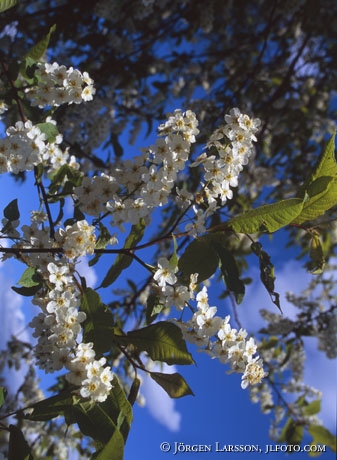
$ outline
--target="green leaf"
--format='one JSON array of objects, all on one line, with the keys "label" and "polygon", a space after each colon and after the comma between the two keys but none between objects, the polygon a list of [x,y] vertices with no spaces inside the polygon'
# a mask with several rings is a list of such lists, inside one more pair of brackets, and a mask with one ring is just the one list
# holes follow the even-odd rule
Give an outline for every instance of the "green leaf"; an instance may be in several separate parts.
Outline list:
[{"label": "green leaf", "polygon": [[7,389],[4,387],[0,386],[0,408],[2,407],[5,401],[7,394]]},{"label": "green leaf", "polygon": [[134,379],[129,392],[128,398],[127,398],[132,407],[133,406],[137,399],[140,386],[141,382],[139,378],[138,377],[134,377],[136,378]]},{"label": "green leaf", "polygon": [[36,62],[39,61],[46,51],[48,47],[50,39],[52,34],[56,29],[56,25],[54,24],[49,30],[48,34],[41,40],[32,47],[24,56],[22,60],[24,63],[28,58]]},{"label": "green leaf", "polygon": [[314,415],[320,412],[321,408],[321,400],[319,399],[317,399],[308,404],[304,406],[302,410],[304,414],[304,415],[309,416]]},{"label": "green leaf", "polygon": [[297,195],[299,197],[309,197],[304,204],[303,210],[293,223],[299,225],[307,221],[313,220],[322,215],[330,208],[337,204],[337,164],[335,156],[335,136],[334,134],[320,156],[317,166],[308,177],[303,185],[300,189]]},{"label": "green leaf", "polygon": [[238,216],[233,218],[226,223],[215,227],[214,231],[225,230],[230,228],[237,233],[245,233],[250,234],[262,231],[272,233],[293,222],[300,214],[303,208],[304,200],[299,198],[291,198],[286,200],[282,200],[276,203],[265,205],[255,209],[246,212]]},{"label": "green leaf", "polygon": [[312,274],[321,274],[323,271],[325,264],[325,259],[320,239],[318,235],[313,235],[313,236],[310,243],[310,249],[309,253],[311,261],[308,264],[310,270]]},{"label": "green leaf", "polygon": [[126,346],[131,344],[138,349],[139,352],[143,351],[147,352],[152,360],[165,362],[168,364],[192,364],[194,361],[191,355],[187,350],[186,345],[179,327],[167,321],[162,321],[137,330],[131,331],[124,335],[115,336],[116,340],[121,344]]},{"label": "green leaf", "polygon": [[0,13],[1,13],[13,7],[17,4],[18,1],[16,0],[0,0]]},{"label": "green leaf", "polygon": [[283,428],[280,436],[278,440],[278,442],[285,442],[288,444],[295,445],[293,444],[299,445],[301,442],[303,438],[303,426],[299,425],[293,419],[289,418]]},{"label": "green leaf", "polygon": [[311,425],[308,429],[309,435],[313,436],[313,440],[310,444],[315,445],[319,444],[328,446],[332,451],[336,452],[336,448],[337,442],[336,437],[328,430],[323,426],[317,425]]},{"label": "green leaf", "polygon": [[54,418],[65,414],[69,409],[72,405],[73,401],[73,397],[69,391],[64,391],[59,394],[38,402],[29,407],[34,410],[30,413],[24,413],[24,418],[29,420],[36,421],[48,421]]},{"label": "green leaf", "polygon": [[39,289],[40,289],[41,285],[39,285],[41,284],[30,287],[21,287],[11,286],[12,290],[20,295],[27,297],[34,296]]},{"label": "green leaf", "polygon": [[189,395],[194,395],[192,391],[184,379],[180,374],[176,373],[170,374],[155,372],[150,373],[152,379],[156,381],[167,393],[171,398],[178,398]]},{"label": "green leaf", "polygon": [[86,313],[87,317],[83,323],[83,342],[93,342],[95,351],[99,356],[110,349],[113,343],[114,337],[113,332],[114,322],[112,313],[102,301],[100,296],[97,292],[90,288],[85,288],[81,300],[81,310]]},{"label": "green leaf", "polygon": [[206,237],[202,237],[191,242],[187,247],[179,260],[178,267],[186,279],[189,279],[191,274],[198,273],[198,283],[209,278],[214,274],[218,267],[219,261],[219,257],[212,244],[212,239],[207,235]]},{"label": "green leaf", "polygon": [[[106,287],[110,285],[118,278],[122,271],[126,268],[131,264],[133,260],[132,256],[127,254],[122,253],[117,256],[115,261],[108,271],[101,284],[100,287]],[[127,238],[125,242],[124,249],[129,249],[136,245],[142,238],[144,234],[146,226],[145,220],[141,219],[137,224],[132,226],[130,233]]]},{"label": "green leaf", "polygon": [[102,450],[96,456],[92,457],[96,460],[124,460],[124,440],[121,434],[118,430],[115,430],[113,434]]},{"label": "green leaf", "polygon": [[20,215],[20,213],[18,207],[18,200],[16,199],[14,199],[5,207],[3,213],[4,213],[4,217],[10,221],[15,221],[19,219]]},{"label": "green leaf", "polygon": [[[61,186],[65,188],[69,184],[73,186],[80,186],[82,179],[82,173],[66,164],[64,164],[52,175],[51,179],[51,183],[49,189],[49,194],[52,195],[58,192]],[[53,199],[51,195],[50,200]]]},{"label": "green leaf", "polygon": [[160,297],[154,294],[150,294],[147,300],[146,313],[146,320],[147,324],[151,324],[156,318],[158,315],[165,307],[160,298]]},{"label": "green leaf", "polygon": [[328,176],[333,178],[336,177],[337,171],[337,167],[335,155],[335,133],[331,138],[326,147],[322,152],[318,161],[317,165],[312,172],[306,179],[298,194],[298,197],[304,197],[308,189],[309,185],[315,182],[319,178],[324,176]]},{"label": "green leaf", "polygon": [[28,267],[24,272],[19,280],[17,284],[26,288],[31,288],[35,286],[39,286],[40,285],[42,280],[37,272],[37,269],[32,267]]},{"label": "green leaf", "polygon": [[229,291],[234,294],[235,299],[238,304],[242,302],[245,292],[245,286],[243,282],[240,278],[239,270],[234,257],[228,250],[218,245],[217,244],[216,248],[220,261],[220,268],[226,285],[228,290]]},{"label": "green leaf", "polygon": [[[132,420],[132,408],[125,395],[116,377],[112,382],[112,389],[104,402],[97,404],[93,404],[90,402],[80,403],[73,405],[71,417],[73,423],[77,423],[84,434],[91,437],[97,442],[104,445],[110,442],[112,436],[118,431],[123,441],[123,447],[127,438],[130,428]],[[104,448],[100,452],[104,452]]]},{"label": "green leaf", "polygon": [[22,432],[18,427],[14,425],[10,425],[9,428],[10,433],[9,442],[8,456],[8,460],[34,460],[34,458],[31,454],[29,446]]},{"label": "green leaf", "polygon": [[41,132],[45,134],[46,138],[49,143],[54,143],[59,133],[58,128],[53,123],[47,122],[43,122],[45,123],[41,123],[37,124],[38,129],[39,128]]},{"label": "green leaf", "polygon": [[262,250],[262,246],[260,242],[256,242],[251,244],[251,248],[253,252],[257,255],[259,259],[260,273],[260,278],[262,282],[267,290],[270,296],[272,301],[278,308],[282,312],[279,299],[279,294],[275,291],[274,287],[274,283],[276,278],[274,272],[274,266],[271,262],[270,257],[266,252]]}]

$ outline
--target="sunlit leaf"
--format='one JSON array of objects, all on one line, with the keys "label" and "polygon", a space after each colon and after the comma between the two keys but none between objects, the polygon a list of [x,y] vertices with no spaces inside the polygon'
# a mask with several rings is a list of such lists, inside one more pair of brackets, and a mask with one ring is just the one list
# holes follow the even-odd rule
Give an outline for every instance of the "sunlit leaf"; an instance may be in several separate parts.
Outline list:
[{"label": "sunlit leaf", "polygon": [[54,24],[49,30],[48,34],[31,48],[25,55],[23,58],[23,62],[24,61],[28,58],[33,59],[31,60],[37,61],[43,56],[47,49],[49,44],[50,39],[52,34],[56,29],[56,25]]},{"label": "sunlit leaf", "polygon": [[15,6],[18,2],[18,0],[0,0],[0,13],[1,13]]},{"label": "sunlit leaf", "polygon": [[143,351],[147,352],[152,360],[165,362],[168,364],[191,364],[194,362],[192,356],[187,350],[180,328],[172,323],[164,321],[162,321],[137,330],[131,331],[123,336],[116,336],[116,340],[121,344],[126,345],[132,345],[137,348],[139,352]]},{"label": "sunlit leaf", "polygon": [[29,288],[40,285],[41,283],[41,279],[38,273],[37,274],[37,269],[32,267],[28,267],[24,272],[18,282],[19,285],[25,287],[25,288]]},{"label": "sunlit leaf", "polygon": [[192,391],[184,379],[181,375],[177,373],[167,374],[168,373],[151,372],[150,374],[152,379],[156,381],[167,393],[171,398],[178,398],[189,395],[194,395]]},{"label": "sunlit leaf", "polygon": [[40,130],[41,132],[45,134],[46,138],[46,140],[50,143],[54,143],[59,133],[58,129],[55,124],[48,122],[43,122],[45,123],[40,123],[36,125]]},{"label": "sunlit leaf", "polygon": [[313,438],[312,445],[316,445],[318,444],[328,446],[332,451],[336,452],[337,441],[335,436],[328,430],[324,427],[320,425],[311,425],[308,429],[309,434],[314,437]]},{"label": "sunlit leaf", "polygon": [[291,198],[286,200],[282,200],[276,203],[265,205],[255,209],[251,210],[231,219],[227,223],[216,226],[213,230],[218,231],[225,230],[229,228],[238,233],[245,233],[250,234],[262,231],[272,233],[293,222],[303,209],[304,200],[299,198]]},{"label": "sunlit leaf", "polygon": [[118,430],[115,430],[113,434],[102,450],[95,456],[95,460],[124,460],[124,446],[125,442],[121,434]]},{"label": "sunlit leaf", "polygon": [[323,151],[316,166],[306,180],[304,184],[300,189],[297,196],[302,197],[307,196],[301,213],[294,219],[293,223],[299,225],[307,221],[313,220],[322,215],[333,206],[337,204],[337,165],[335,155],[335,135],[333,135],[326,147]]}]

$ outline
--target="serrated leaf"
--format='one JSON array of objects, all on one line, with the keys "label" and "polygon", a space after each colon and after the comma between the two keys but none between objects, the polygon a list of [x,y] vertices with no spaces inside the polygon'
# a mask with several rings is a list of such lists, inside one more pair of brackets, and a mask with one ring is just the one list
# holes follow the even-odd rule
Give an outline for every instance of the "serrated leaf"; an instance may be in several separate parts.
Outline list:
[{"label": "serrated leaf", "polygon": [[282,200],[276,203],[265,205],[255,209],[246,212],[238,216],[233,218],[224,224],[216,226],[213,230],[219,231],[228,229],[229,228],[238,233],[245,233],[250,234],[262,231],[272,233],[293,222],[300,214],[303,208],[304,200],[299,198],[291,198],[286,200]]},{"label": "serrated leaf", "polygon": [[24,272],[19,280],[17,284],[26,288],[31,288],[35,286],[39,286],[41,283],[41,279],[37,272],[36,268],[30,267],[28,267]]},{"label": "serrated leaf", "polygon": [[19,219],[20,215],[20,213],[18,207],[18,200],[16,199],[14,199],[5,207],[3,213],[4,213],[4,217],[10,221],[15,221]]},{"label": "serrated leaf", "polygon": [[328,446],[332,451],[336,452],[336,448],[337,442],[336,437],[328,430],[323,426],[317,425],[311,425],[308,429],[309,434],[314,437],[313,438],[312,445],[316,445],[319,444]]},{"label": "serrated leaf", "polygon": [[146,351],[152,360],[157,361],[165,362],[168,364],[192,364],[194,361],[191,355],[187,350],[186,345],[179,327],[167,321],[162,321],[137,330],[131,331],[123,336],[115,336],[117,342],[126,346],[131,344],[138,349],[139,352]]},{"label": "serrated leaf", "polygon": [[35,460],[31,453],[29,446],[22,432],[18,427],[14,425],[10,425],[9,428],[10,435],[9,440],[8,456],[8,460]]},{"label": "serrated leaf", "polygon": [[335,178],[337,173],[337,167],[335,155],[335,133],[329,141],[326,147],[322,152],[318,160],[317,165],[312,172],[306,179],[298,194],[298,197],[304,197],[307,190],[310,184],[314,183],[317,179],[323,176],[327,176]]},{"label": "serrated leaf", "polygon": [[[108,271],[101,284],[100,287],[107,287],[113,283],[119,276],[123,270],[130,266],[133,260],[132,256],[124,253],[122,253],[117,256],[115,261]],[[141,219],[137,224],[132,226],[131,230],[127,238],[123,249],[127,249],[131,248],[137,244],[142,238],[144,234],[146,226],[144,219]]]},{"label": "serrated leaf", "polygon": [[15,6],[18,2],[17,0],[0,0],[0,13],[1,13]]},{"label": "serrated leaf", "polygon": [[193,241],[189,244],[180,258],[178,263],[178,267],[184,277],[189,278],[191,274],[198,273],[198,283],[210,278],[214,274],[218,267],[219,261],[219,257],[212,244],[212,239],[207,237],[202,237]]},{"label": "serrated leaf", "polygon": [[152,379],[156,381],[166,392],[171,398],[178,398],[189,395],[194,395],[194,394],[184,379],[179,373],[167,374],[168,373],[151,372],[150,374]]},{"label": "serrated leaf", "polygon": [[310,257],[311,260],[309,264],[309,268],[312,274],[321,274],[323,271],[325,263],[325,259],[320,239],[318,235],[314,235],[311,240],[310,245],[310,249],[309,253]]},{"label": "serrated leaf", "polygon": [[101,298],[97,292],[90,288],[86,288],[83,292],[80,310],[86,313],[86,320],[82,323],[83,329],[83,342],[93,342],[95,351],[99,356],[110,349],[113,343],[113,333],[114,321],[112,313],[102,301]]},{"label": "serrated leaf", "polygon": [[330,208],[337,204],[337,164],[335,156],[335,135],[333,135],[320,156],[318,163],[303,185],[296,196],[303,197],[307,195],[309,197],[304,204],[303,210],[295,220],[293,223],[299,225],[307,221],[313,220],[322,215]]}]

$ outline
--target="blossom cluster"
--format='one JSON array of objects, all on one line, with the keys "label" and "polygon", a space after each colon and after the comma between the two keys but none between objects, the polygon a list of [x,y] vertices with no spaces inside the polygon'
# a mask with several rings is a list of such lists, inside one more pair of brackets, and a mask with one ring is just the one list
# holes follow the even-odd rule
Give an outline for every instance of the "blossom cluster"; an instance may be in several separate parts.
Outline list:
[{"label": "blossom cluster", "polygon": [[[24,123],[20,121],[6,130],[6,137],[0,140],[0,173],[4,173],[9,172],[15,174],[25,171],[29,171],[42,162],[45,166],[49,166],[50,170],[56,170],[66,163],[71,165],[73,168],[78,169],[79,165],[76,161],[74,156],[70,156],[67,149],[63,151],[60,147],[62,140],[62,135],[58,134],[53,142],[48,142],[45,135],[38,126],[35,125],[29,120]],[[48,117],[46,122],[55,126],[55,121]]]},{"label": "blossom cluster", "polygon": [[65,367],[69,372],[65,377],[69,382],[80,387],[79,392],[82,397],[101,402],[105,400],[112,387],[111,382],[114,376],[109,366],[105,366],[106,359],[95,360],[95,353],[92,343],[81,343],[82,324],[86,319],[86,314],[79,310],[80,304],[80,293],[74,280],[72,264],[64,262],[60,263],[50,262],[47,267],[47,281],[51,288],[47,294],[39,292],[34,296],[33,302],[41,307],[41,312],[33,318],[29,325],[34,329],[33,336],[38,339],[34,351],[38,366],[48,373],[57,371]]},{"label": "blossom cluster", "polygon": [[[216,316],[217,308],[209,305],[207,287],[205,286],[197,294],[195,298],[197,303],[196,310],[191,319],[185,322],[179,321],[174,321],[181,329],[186,340],[204,348],[206,352],[214,358],[218,358],[224,364],[229,363],[233,372],[243,373],[241,387],[245,389],[249,385],[260,383],[267,374],[264,370],[262,359],[258,356],[254,356],[257,351],[257,347],[253,338],[246,339],[247,331],[242,328],[238,331],[229,324],[230,316],[223,318]],[[158,262],[158,268],[154,274],[154,279],[156,283],[156,290],[165,306],[175,306],[182,311],[194,298],[194,290],[196,286],[197,274],[191,276],[191,282],[189,288],[185,286],[174,286],[178,280],[176,274],[178,269],[175,263],[164,258],[160,258]]]},{"label": "blossom cluster", "polygon": [[9,127],[6,131],[7,137],[3,139],[0,139],[0,173],[11,172],[9,173],[17,174],[23,171],[32,170],[34,166],[41,162],[43,154],[47,151],[45,136],[38,127],[33,125],[30,120],[24,123],[20,121],[15,124],[15,126]]},{"label": "blossom cluster", "polygon": [[126,160],[116,166],[110,174],[103,174],[89,178],[84,178],[81,185],[75,188],[75,194],[78,199],[78,205],[82,211],[90,215],[98,216],[100,212],[110,212],[113,218],[111,225],[117,226],[120,230],[124,230],[124,223],[136,224],[141,218],[148,218],[154,208],[164,206],[168,201],[169,196],[174,188],[178,173],[184,169],[189,157],[191,144],[195,142],[195,135],[199,132],[197,128],[198,122],[194,113],[190,111],[183,112],[177,108],[173,114],[169,114],[167,121],[159,127],[159,132],[162,137],[157,140],[155,144],[143,150],[142,154],[132,160]]},{"label": "blossom cluster", "polygon": [[93,81],[87,72],[83,73],[72,67],[68,68],[55,62],[53,64],[45,63],[38,63],[35,73],[35,77],[38,81],[38,85],[26,90],[27,95],[31,100],[31,104],[40,108],[51,106],[59,106],[66,103],[70,104],[74,103],[79,104],[85,101],[91,101],[95,93],[95,89],[93,85]]},{"label": "blossom cluster", "polygon": [[206,146],[211,154],[204,152],[189,166],[192,167],[203,166],[203,192],[199,193],[198,200],[206,209],[198,208],[195,204],[193,207],[196,217],[196,221],[192,224],[186,225],[186,230],[195,236],[205,231],[205,220],[217,210],[221,204],[223,207],[229,199],[233,198],[233,193],[232,188],[238,186],[238,177],[243,168],[248,162],[249,158],[254,150],[253,143],[257,140],[255,134],[259,128],[260,124],[260,119],[251,119],[247,114],[242,114],[238,108],[233,108],[225,117],[225,124],[217,129],[211,136],[209,141]]},{"label": "blossom cluster", "polygon": [[69,259],[74,259],[81,256],[85,256],[87,254],[93,254],[94,252],[96,242],[96,238],[94,234],[95,228],[94,226],[88,224],[86,220],[82,220],[68,226],[64,229],[59,229],[56,235],[56,240],[58,244],[62,247],[65,255]]}]

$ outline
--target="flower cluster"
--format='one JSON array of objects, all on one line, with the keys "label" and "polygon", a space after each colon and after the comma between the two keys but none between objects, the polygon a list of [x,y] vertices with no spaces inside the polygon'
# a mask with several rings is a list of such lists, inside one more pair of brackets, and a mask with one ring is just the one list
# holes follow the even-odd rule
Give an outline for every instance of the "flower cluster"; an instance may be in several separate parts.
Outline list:
[{"label": "flower cluster", "polygon": [[32,105],[41,108],[49,106],[59,106],[66,103],[70,104],[74,103],[79,104],[85,101],[91,101],[95,93],[95,89],[93,85],[93,81],[89,76],[87,72],[82,73],[77,69],[72,67],[68,68],[55,62],[53,64],[45,63],[38,63],[37,68],[35,72],[35,76],[38,81],[37,86],[27,89],[27,95],[30,97]]},{"label": "flower cluster", "polygon": [[30,170],[36,165],[42,161],[42,157],[46,149],[45,136],[37,126],[33,126],[30,120],[26,122],[17,122],[15,126],[9,127],[6,131],[7,137],[3,139],[0,139],[0,173],[10,172],[14,174],[17,174],[23,171]]},{"label": "flower cluster", "polygon": [[67,363],[66,368],[70,371],[66,376],[67,381],[77,386],[81,386],[80,395],[85,398],[89,398],[93,401],[102,402],[106,399],[108,394],[112,388],[111,380],[112,382],[114,375],[109,366],[104,367],[106,360],[103,356],[100,360],[95,360],[95,352],[93,349],[93,343],[89,343],[79,343],[75,352],[75,357],[71,361]]},{"label": "flower cluster", "polygon": [[41,311],[29,324],[34,330],[33,336],[38,339],[34,352],[38,365],[47,372],[58,371],[64,367],[70,371],[66,376],[69,382],[80,387],[79,391],[81,396],[92,400],[101,402],[105,400],[112,387],[111,382],[113,375],[109,366],[105,367],[106,359],[95,360],[95,353],[92,343],[87,344],[80,341],[80,335],[82,331],[81,323],[86,320],[86,313],[79,311],[80,301],[80,294],[74,281],[72,265],[65,263],[57,263],[50,262],[47,267],[48,275],[48,283],[52,288],[47,295],[41,295],[40,290],[35,296],[33,302],[41,307]]},{"label": "flower cluster", "polygon": [[[230,315],[224,319],[216,315],[217,307],[209,305],[207,288],[205,285],[202,290],[198,292],[195,299],[197,303],[196,310],[188,322],[174,321],[181,329],[186,340],[199,346],[204,347],[206,352],[214,358],[218,358],[223,363],[229,363],[233,372],[243,373],[241,386],[244,390],[249,385],[259,384],[267,374],[263,369],[262,359],[258,356],[254,356],[258,349],[252,337],[246,340],[247,332],[242,328],[238,331],[230,326]],[[166,306],[174,306],[182,310],[194,297],[194,291],[197,274],[191,276],[191,282],[189,288],[185,286],[174,286],[178,280],[176,274],[178,270],[176,264],[164,258],[160,258],[158,262],[158,268],[154,274],[154,279],[156,283],[156,290],[159,294],[162,302]]]},{"label": "flower cluster", "polygon": [[[74,157],[69,155],[68,150],[63,151],[59,145],[63,140],[62,135],[58,134],[55,138],[53,142],[48,142],[44,133],[40,130],[39,126],[33,125],[29,119],[24,123],[20,121],[6,130],[6,137],[0,140],[0,173],[4,173],[9,172],[15,174],[25,171],[31,170],[40,163],[50,166],[51,170],[57,170],[63,165],[68,163],[77,170],[79,166]],[[56,125],[55,121],[48,117],[45,122],[51,125]]]},{"label": "flower cluster", "polygon": [[[215,306],[209,306],[207,289],[205,285],[202,290],[196,295],[197,309],[191,320],[184,323],[180,322],[175,322],[181,327],[184,336],[186,340],[199,346],[205,347],[205,351],[214,358],[218,358],[224,364],[229,363],[233,372],[242,373],[242,379],[241,386],[244,390],[249,385],[260,383],[267,374],[264,370],[262,359],[258,356],[253,357],[258,349],[253,338],[246,339],[247,335],[247,331],[242,328],[238,331],[229,324],[230,316],[226,316],[224,319],[216,315],[217,309]],[[212,337],[217,338],[212,342]]]},{"label": "flower cluster", "polygon": [[85,178],[80,186],[76,187],[75,191],[80,209],[90,215],[98,216],[100,212],[107,211],[113,215],[112,225],[124,230],[124,223],[136,224],[141,218],[148,218],[155,207],[163,206],[168,202],[168,198],[174,187],[178,173],[184,169],[189,156],[191,143],[195,142],[195,135],[199,132],[197,128],[198,122],[193,112],[189,111],[184,113],[180,110],[176,110],[173,114],[169,114],[167,122],[159,126],[159,134],[165,138],[159,138],[155,144],[144,150],[142,154],[132,160],[126,160],[115,168],[112,174],[104,174],[90,178]]},{"label": "flower cluster", "polygon": [[64,229],[59,229],[59,230],[56,236],[56,239],[58,243],[63,249],[65,256],[69,259],[74,259],[81,256],[85,256],[87,254],[93,254],[95,248],[96,238],[94,234],[95,227],[88,224],[86,220],[78,221],[72,225],[68,226]]}]

